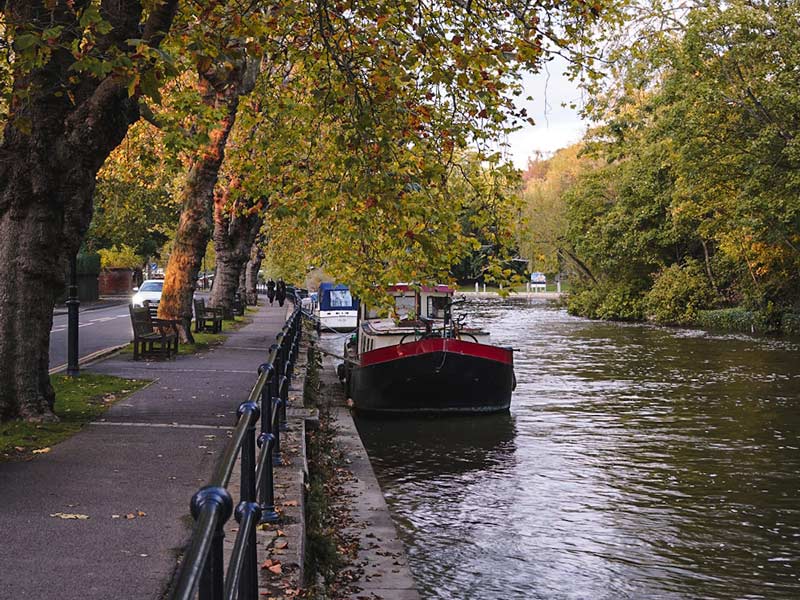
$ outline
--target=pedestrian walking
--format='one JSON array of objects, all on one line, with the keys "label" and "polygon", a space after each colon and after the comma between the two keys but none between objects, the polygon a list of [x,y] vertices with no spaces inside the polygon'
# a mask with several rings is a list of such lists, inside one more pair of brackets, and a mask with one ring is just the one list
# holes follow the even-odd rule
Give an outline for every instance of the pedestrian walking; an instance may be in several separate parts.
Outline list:
[{"label": "pedestrian walking", "polygon": [[276,286],[276,296],[279,303],[279,306],[283,307],[286,297],[286,284],[280,277]]},{"label": "pedestrian walking", "polygon": [[270,278],[267,283],[267,294],[269,301],[270,305],[272,305],[275,298],[276,292],[276,286],[275,282]]}]

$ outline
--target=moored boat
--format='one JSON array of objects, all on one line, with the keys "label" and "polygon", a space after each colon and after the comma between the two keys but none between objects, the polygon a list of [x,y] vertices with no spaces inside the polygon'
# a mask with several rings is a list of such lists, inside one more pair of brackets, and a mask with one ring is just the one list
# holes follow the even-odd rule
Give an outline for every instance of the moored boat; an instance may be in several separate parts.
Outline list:
[{"label": "moored boat", "polygon": [[319,285],[317,316],[321,332],[330,331],[351,331],[357,327],[358,319],[358,300],[354,299],[347,285],[324,282]]},{"label": "moored boat", "polygon": [[404,414],[490,413],[508,411],[514,386],[513,349],[489,344],[489,332],[466,327],[462,318],[454,319],[452,312],[454,290],[446,286],[420,287],[397,285],[387,290],[394,298],[394,316],[387,318],[378,316],[369,306],[361,305],[358,328],[345,347],[346,362],[341,374],[357,411],[367,413]]}]

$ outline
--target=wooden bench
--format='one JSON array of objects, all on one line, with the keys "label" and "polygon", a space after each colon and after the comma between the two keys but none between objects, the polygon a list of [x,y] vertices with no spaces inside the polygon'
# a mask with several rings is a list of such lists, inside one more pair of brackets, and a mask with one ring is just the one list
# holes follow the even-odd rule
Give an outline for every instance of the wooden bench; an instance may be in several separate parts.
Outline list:
[{"label": "wooden bench", "polygon": [[237,292],[234,296],[234,299],[232,308],[234,315],[243,316],[245,312],[245,303],[243,302],[241,294]]},{"label": "wooden bench", "polygon": [[177,327],[177,321],[160,320],[151,318],[150,310],[147,306],[137,307],[129,305],[131,320],[134,336],[133,342],[134,348],[134,361],[142,357],[161,357],[169,359],[173,353],[177,355],[179,341]]},{"label": "wooden bench", "polygon": [[222,308],[218,308],[206,307],[203,299],[196,298],[194,301],[195,325],[195,332],[205,331],[209,326],[212,333],[218,333],[222,331],[222,327],[223,315]]},{"label": "wooden bench", "polygon": [[144,307],[148,308],[149,313],[152,320],[156,320],[158,311],[158,302],[153,303],[146,299],[143,303]]}]

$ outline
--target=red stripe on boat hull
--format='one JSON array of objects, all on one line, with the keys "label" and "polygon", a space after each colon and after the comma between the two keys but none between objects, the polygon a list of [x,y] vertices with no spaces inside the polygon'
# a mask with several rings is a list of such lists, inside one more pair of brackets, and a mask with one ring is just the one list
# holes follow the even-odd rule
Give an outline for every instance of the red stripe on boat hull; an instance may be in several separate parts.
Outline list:
[{"label": "red stripe on boat hull", "polygon": [[506,364],[513,365],[513,349],[477,343],[457,339],[429,338],[408,343],[379,348],[362,354],[360,358],[360,365],[363,367],[408,357],[437,352],[444,352],[472,356]]}]

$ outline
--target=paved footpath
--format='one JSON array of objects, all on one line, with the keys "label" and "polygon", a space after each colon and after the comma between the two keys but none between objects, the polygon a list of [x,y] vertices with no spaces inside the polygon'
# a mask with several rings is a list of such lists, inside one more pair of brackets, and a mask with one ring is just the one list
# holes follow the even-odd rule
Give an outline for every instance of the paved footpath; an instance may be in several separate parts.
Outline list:
[{"label": "paved footpath", "polygon": [[[266,358],[266,350],[285,321],[286,308],[261,306],[258,313],[249,314],[253,322],[230,334],[224,345],[196,355],[182,356],[170,362],[133,362],[130,354],[116,356],[90,367],[88,371],[131,378],[153,380],[152,384],[112,407],[100,421],[90,424],[75,436],[28,462],[0,463],[0,600],[68,600],[161,599],[176,569],[176,557],[188,541],[192,529],[187,507],[193,492],[210,478],[212,469],[229,436],[239,403],[245,400],[256,379],[256,369]],[[51,516],[57,513],[87,515],[89,519],[67,519]]]}]

